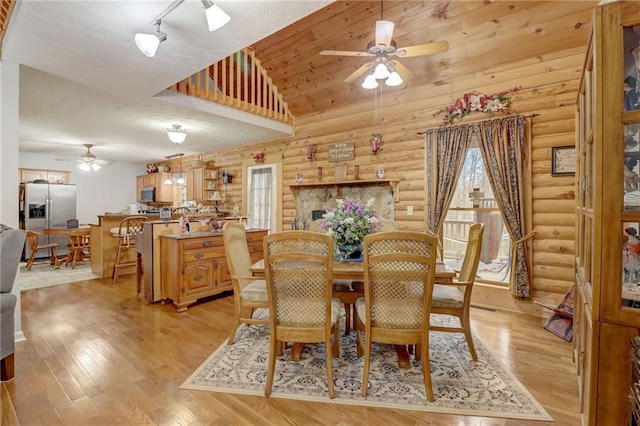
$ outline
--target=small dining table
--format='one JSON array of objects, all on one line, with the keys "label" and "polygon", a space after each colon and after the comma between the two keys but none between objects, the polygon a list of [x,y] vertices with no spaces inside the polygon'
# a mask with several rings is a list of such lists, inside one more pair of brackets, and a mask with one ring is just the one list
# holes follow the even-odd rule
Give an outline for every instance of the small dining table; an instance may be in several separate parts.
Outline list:
[{"label": "small dining table", "polygon": [[[68,239],[71,234],[80,235],[86,238],[90,237],[90,226],[82,225],[77,228],[64,228],[60,227],[52,228],[47,228],[43,229],[43,235],[65,235]],[[76,252],[75,250],[67,254],[67,258],[71,262],[76,255],[79,257],[75,259],[76,262],[84,260],[85,258],[83,251],[79,250]]]},{"label": "small dining table", "polygon": [[[353,280],[349,290],[343,288],[342,286],[334,287],[333,296],[341,301],[346,307],[346,321],[345,334],[349,334],[349,322],[350,314],[348,306],[352,305],[360,297],[364,297],[364,287],[362,283],[364,279],[364,266],[363,262],[340,262],[336,261],[333,265],[333,272],[332,276],[334,280]],[[457,274],[452,270],[442,262],[436,262],[435,281],[439,283],[451,283]],[[407,369],[411,366],[409,355],[406,345],[394,345],[395,350],[398,358],[398,364],[400,368]],[[253,276],[260,277],[264,277],[265,274],[264,259],[262,259],[251,265],[250,269]],[[294,344],[291,351],[290,358],[293,361],[300,361],[303,344]],[[353,321],[355,326],[355,308],[353,311]],[[361,285],[353,285],[357,283]]]}]

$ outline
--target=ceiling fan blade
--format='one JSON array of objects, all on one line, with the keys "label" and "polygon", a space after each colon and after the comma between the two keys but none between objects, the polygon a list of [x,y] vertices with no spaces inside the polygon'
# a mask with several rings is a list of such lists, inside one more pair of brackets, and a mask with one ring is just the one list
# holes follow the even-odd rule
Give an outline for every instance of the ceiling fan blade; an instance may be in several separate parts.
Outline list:
[{"label": "ceiling fan blade", "polygon": [[319,52],[320,55],[326,55],[347,56],[354,56],[359,57],[368,56],[370,55],[366,52],[346,51],[328,50],[324,50]]},{"label": "ceiling fan blade", "polygon": [[349,83],[355,80],[370,69],[373,65],[373,64],[374,63],[370,62],[365,64],[359,68],[345,79],[343,82],[345,83]]},{"label": "ceiling fan blade", "polygon": [[395,56],[400,57],[410,57],[419,56],[443,52],[447,51],[449,46],[448,42],[444,41],[436,42],[413,46],[398,48],[395,53]]},{"label": "ceiling fan blade", "polygon": [[390,46],[393,34],[394,27],[394,23],[390,21],[378,20],[376,23],[375,40],[376,46],[384,45],[386,47]]},{"label": "ceiling fan blade", "polygon": [[401,76],[405,81],[409,80],[414,77],[414,74],[407,68],[401,63],[398,61],[392,61],[394,65],[396,70]]}]

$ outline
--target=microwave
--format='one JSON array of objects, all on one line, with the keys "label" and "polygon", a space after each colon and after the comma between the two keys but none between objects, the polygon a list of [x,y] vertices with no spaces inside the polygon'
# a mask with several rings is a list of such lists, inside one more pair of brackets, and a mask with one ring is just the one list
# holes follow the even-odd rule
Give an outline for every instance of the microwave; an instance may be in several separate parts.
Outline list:
[{"label": "microwave", "polygon": [[142,189],[141,187],[140,201],[143,202],[155,202],[156,198],[155,187],[143,187]]}]

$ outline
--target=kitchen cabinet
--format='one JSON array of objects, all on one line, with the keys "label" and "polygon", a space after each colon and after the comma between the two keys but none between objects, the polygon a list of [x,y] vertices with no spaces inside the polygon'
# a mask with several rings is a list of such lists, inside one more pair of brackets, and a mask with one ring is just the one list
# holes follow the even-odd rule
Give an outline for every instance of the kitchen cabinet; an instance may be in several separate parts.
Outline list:
[{"label": "kitchen cabinet", "polygon": [[30,183],[36,180],[45,180],[51,183],[62,184],[69,184],[70,171],[49,170],[31,169],[20,168],[19,171],[20,179],[20,183]]},{"label": "kitchen cabinet", "polygon": [[164,184],[165,180],[173,178],[172,177],[171,173],[161,172],[163,173],[153,173],[137,176],[136,181],[136,186],[137,202],[143,202],[140,198],[142,187],[156,187],[156,192],[155,197],[157,203],[173,203],[175,199],[174,191],[175,185],[168,185]]},{"label": "kitchen cabinet", "polygon": [[583,425],[622,425],[631,423],[628,396],[631,383],[631,339],[640,333],[640,188],[640,98],[637,84],[631,82],[640,71],[634,57],[640,43],[640,35],[635,30],[640,23],[640,8],[636,2],[623,1],[601,4],[594,9],[592,28],[576,104],[576,266],[575,273],[576,293],[574,319],[574,350],[579,382]]},{"label": "kitchen cabinet", "polygon": [[212,201],[214,191],[218,190],[218,173],[217,169],[209,168],[195,168],[185,172],[186,176],[186,199],[201,202]]},{"label": "kitchen cabinet", "polygon": [[[209,296],[232,290],[231,279],[224,248],[223,236],[221,232],[196,232],[189,235],[173,234],[159,236],[162,262],[162,293],[164,299],[171,300],[176,307],[178,312],[182,312],[199,299]],[[262,258],[263,254],[262,238],[267,234],[267,230],[247,230],[247,241],[252,262],[256,262]]]}]

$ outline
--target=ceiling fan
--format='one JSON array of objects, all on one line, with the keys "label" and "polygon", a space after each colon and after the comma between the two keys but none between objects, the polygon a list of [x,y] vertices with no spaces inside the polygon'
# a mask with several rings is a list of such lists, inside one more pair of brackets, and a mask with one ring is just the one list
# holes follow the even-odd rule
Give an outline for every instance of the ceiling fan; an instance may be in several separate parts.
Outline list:
[{"label": "ceiling fan", "polygon": [[99,159],[89,150],[95,145],[91,144],[83,144],[88,150],[79,157],[81,158],[76,160],[62,159],[55,159],[61,161],[75,161],[78,163],[78,167],[83,171],[87,172],[96,171],[105,166],[115,163],[115,160],[105,160]]},{"label": "ceiling fan", "polygon": [[323,50],[319,54],[324,55],[370,57],[371,61],[363,65],[345,79],[345,83],[352,82],[367,72],[369,73],[361,86],[367,89],[373,89],[379,86],[377,80],[385,80],[385,84],[389,86],[397,86],[403,83],[402,74],[407,80],[414,75],[395,58],[402,58],[420,56],[448,51],[448,42],[443,41],[398,48],[393,38],[394,22],[383,20],[383,9],[381,0],[381,19],[376,21],[375,34],[375,40],[369,42],[365,52],[351,51]]}]

